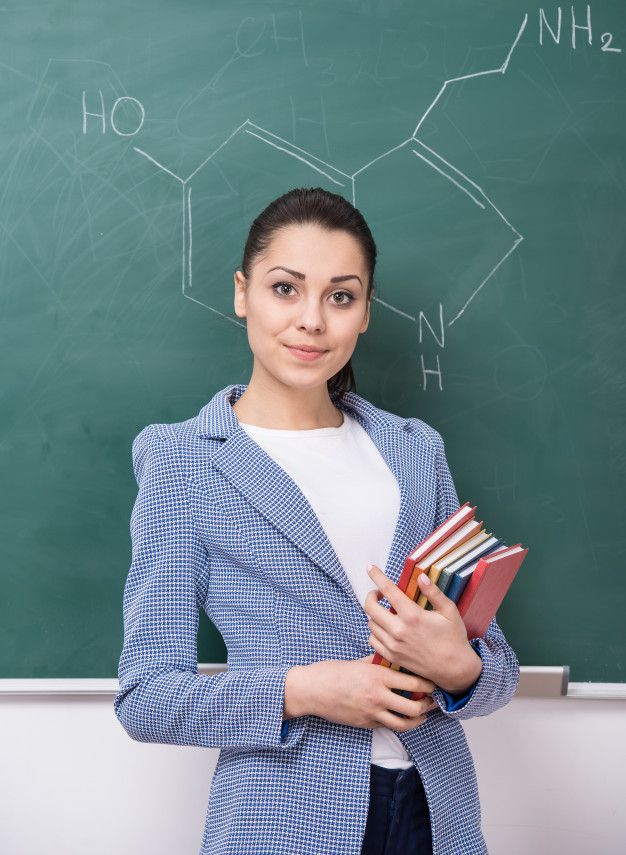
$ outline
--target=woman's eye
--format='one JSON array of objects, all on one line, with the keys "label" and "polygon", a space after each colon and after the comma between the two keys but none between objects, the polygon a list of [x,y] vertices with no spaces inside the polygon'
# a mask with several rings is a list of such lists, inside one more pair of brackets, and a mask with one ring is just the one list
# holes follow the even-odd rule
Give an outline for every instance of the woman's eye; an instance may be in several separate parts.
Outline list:
[{"label": "woman's eye", "polygon": [[[284,288],[288,288],[286,289],[293,288],[293,286],[289,283],[283,282],[275,283],[272,287],[274,290]],[[289,296],[289,294],[284,294],[284,292],[276,292],[279,293],[285,296]]]},{"label": "woman's eye", "polygon": [[[339,306],[346,306],[355,300],[353,295],[346,291],[340,291],[332,293],[332,302]],[[280,296],[290,297],[292,292],[281,290],[284,289],[293,289],[294,287],[291,283],[283,282],[279,282],[272,285],[272,289]],[[335,299],[338,297],[342,299],[339,300]]]},{"label": "woman's eye", "polygon": [[348,298],[340,302],[334,301],[339,305],[348,305],[354,301],[354,297],[348,292],[335,292],[332,297],[343,297]]}]

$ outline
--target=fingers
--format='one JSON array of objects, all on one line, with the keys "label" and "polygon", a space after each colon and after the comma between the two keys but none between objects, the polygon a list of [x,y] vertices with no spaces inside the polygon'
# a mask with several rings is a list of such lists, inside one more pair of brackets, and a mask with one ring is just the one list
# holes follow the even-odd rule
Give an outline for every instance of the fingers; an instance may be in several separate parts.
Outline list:
[{"label": "fingers", "polygon": [[431,695],[427,695],[423,698],[418,700],[412,700],[396,693],[391,691],[384,695],[383,703],[386,710],[395,713],[400,713],[409,718],[415,718],[421,716],[438,705]]},{"label": "fingers", "polygon": [[431,693],[436,687],[435,683],[428,679],[420,676],[406,673],[387,668],[385,673],[386,678],[385,683],[388,688],[397,688],[403,691]]},{"label": "fingers", "polygon": [[400,613],[407,603],[411,602],[410,598],[402,591],[399,588],[380,568],[373,564],[368,566],[368,574],[381,593],[395,609],[397,613]]},{"label": "fingers", "polygon": [[420,591],[427,599],[431,603],[433,610],[441,612],[446,617],[450,616],[456,607],[456,604],[445,595],[438,586],[431,581],[426,574],[422,573],[418,577],[418,584]]},{"label": "fingers", "polygon": [[378,717],[382,725],[397,731],[404,732],[424,723],[431,711],[438,707],[437,702],[429,696],[419,701],[413,701],[394,695],[394,699],[387,703],[388,708],[380,712]]}]

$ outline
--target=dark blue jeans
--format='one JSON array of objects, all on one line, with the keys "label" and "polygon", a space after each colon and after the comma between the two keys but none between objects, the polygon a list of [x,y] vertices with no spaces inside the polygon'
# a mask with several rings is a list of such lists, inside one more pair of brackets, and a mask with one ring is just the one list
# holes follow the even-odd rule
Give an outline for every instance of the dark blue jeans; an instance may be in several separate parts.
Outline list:
[{"label": "dark blue jeans", "polygon": [[361,855],[432,855],[432,840],[430,819],[427,801],[420,776],[415,767],[390,769],[374,764],[370,764],[370,798],[369,809]]}]

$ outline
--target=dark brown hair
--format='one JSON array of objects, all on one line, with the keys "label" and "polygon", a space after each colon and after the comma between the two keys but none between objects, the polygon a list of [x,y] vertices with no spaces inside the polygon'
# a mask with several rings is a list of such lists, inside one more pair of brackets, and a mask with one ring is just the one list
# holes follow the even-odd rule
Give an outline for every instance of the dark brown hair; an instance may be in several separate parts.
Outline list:
[{"label": "dark brown hair", "polygon": [[[353,236],[361,246],[369,273],[367,300],[371,298],[374,288],[373,277],[377,254],[376,246],[369,228],[362,214],[345,197],[317,187],[292,189],[271,202],[252,222],[245,245],[240,268],[246,278],[250,275],[251,267],[257,257],[265,252],[277,230],[296,224],[312,223],[329,230],[342,230]],[[356,388],[355,380],[350,360],[326,382],[330,397],[337,397]]]}]

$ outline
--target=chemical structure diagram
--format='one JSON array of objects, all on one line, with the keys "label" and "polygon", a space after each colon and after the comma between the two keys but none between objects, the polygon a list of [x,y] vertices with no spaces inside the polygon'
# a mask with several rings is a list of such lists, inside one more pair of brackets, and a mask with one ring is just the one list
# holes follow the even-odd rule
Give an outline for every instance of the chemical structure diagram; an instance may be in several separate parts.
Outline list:
[{"label": "chemical structure diagram", "polygon": [[[230,149],[237,151],[234,159],[238,166],[250,169],[252,164],[260,160],[260,149],[269,149],[277,162],[268,165],[266,158],[265,169],[284,172],[287,162],[291,161],[291,187],[316,183],[343,195],[357,205],[363,193],[367,194],[368,176],[387,165],[397,170],[399,158],[409,174],[417,162],[425,164],[434,179],[458,196],[472,201],[474,215],[490,221],[490,228],[502,230],[502,253],[474,286],[469,295],[464,295],[461,304],[451,307],[451,317],[446,324],[449,328],[461,317],[475,297],[522,241],[523,237],[498,208],[481,187],[419,139],[420,128],[434,110],[448,87],[465,80],[488,75],[505,74],[514,51],[527,25],[528,15],[525,15],[502,66],[446,80],[417,123],[410,136],[350,174],[341,170],[247,119],[240,125],[185,178],[175,173],[139,147],[133,146],[133,150],[180,183],[182,194],[182,277],[181,288],[183,296],[239,326],[246,326],[240,320],[221,310],[213,300],[198,292],[194,285],[193,215],[192,192],[206,167]],[[418,317],[374,295],[374,300],[387,310],[398,314],[420,327],[420,342],[422,338],[422,320],[429,326],[440,346],[444,347],[445,333],[443,306],[439,304],[439,338],[421,311]],[[440,370],[429,373],[439,374],[441,388]]]},{"label": "chemical structure diagram", "polygon": [[[220,140],[213,137],[210,153],[199,148],[199,165],[188,174],[164,164],[165,158],[133,144],[147,116],[142,103],[128,94],[112,66],[106,61],[78,58],[50,58],[39,81],[26,118],[35,138],[51,151],[68,177],[64,193],[80,192],[91,256],[95,262],[105,234],[114,253],[127,244],[129,261],[117,275],[120,283],[140,250],[125,217],[144,219],[154,255],[180,247],[180,286],[183,297],[243,330],[247,327],[233,312],[232,289],[233,260],[241,253],[243,228],[275,197],[294,187],[318,185],[349,198],[364,214],[382,250],[373,300],[392,323],[393,334],[407,339],[422,343],[424,330],[429,330],[435,348],[445,348],[445,333],[467,312],[468,308],[525,238],[479,184],[468,176],[472,167],[457,168],[454,155],[442,156],[443,144],[431,140],[432,129],[449,120],[450,93],[467,111],[479,92],[485,103],[493,103],[498,75],[505,75],[530,19],[525,13],[501,65],[445,79],[407,137],[393,145],[383,137],[376,114],[350,125],[372,124],[378,132],[369,139],[368,162],[345,169],[331,162],[321,94],[323,123],[308,116],[296,119],[292,98],[292,142],[248,118]],[[543,50],[598,52],[613,59],[622,53],[611,32],[601,32],[592,20],[591,4],[586,4],[584,13],[578,8],[535,9],[536,43]],[[122,208],[114,230],[97,231],[83,184],[83,176],[95,179]],[[259,55],[240,42],[237,28],[232,57],[180,107],[175,120],[213,86],[236,60]],[[296,120],[323,127],[327,156],[326,161],[296,144]],[[121,161],[139,163],[144,178],[126,185],[111,170],[121,171]],[[76,79],[79,73],[82,81],[82,136],[76,135]],[[423,390],[430,373],[443,385],[438,351],[434,355],[437,367],[426,369],[419,347]],[[302,14],[298,12],[300,39],[274,34],[277,40],[300,42],[304,67],[307,63]],[[117,150],[111,135],[95,148],[92,142],[108,133],[129,142],[115,162],[110,155]],[[152,227],[156,210],[167,208],[163,240]],[[77,148],[89,132],[90,142],[82,159]],[[158,265],[171,278],[171,264],[164,259]],[[106,112],[103,88],[115,100]],[[567,120],[569,106],[556,97]],[[549,101],[543,102],[544,112],[553,110]],[[172,124],[168,114],[160,124]],[[157,203],[151,193],[157,184]],[[60,198],[54,211],[62,211]],[[483,163],[480,151],[472,152]]]}]

